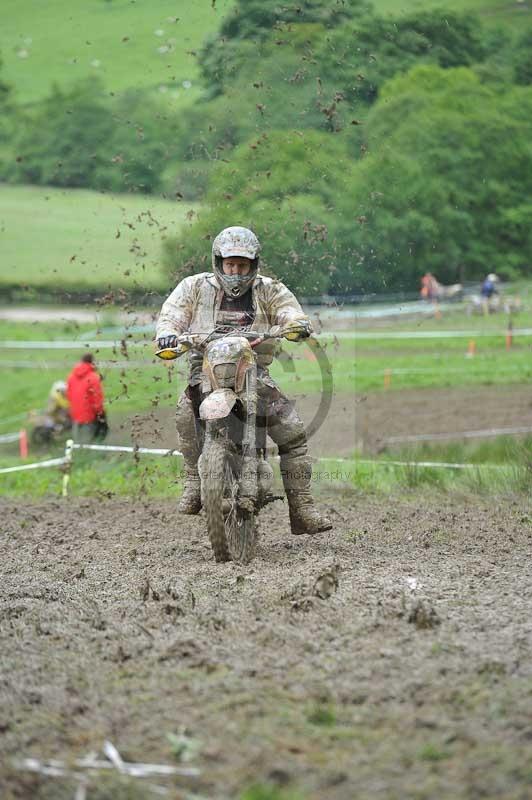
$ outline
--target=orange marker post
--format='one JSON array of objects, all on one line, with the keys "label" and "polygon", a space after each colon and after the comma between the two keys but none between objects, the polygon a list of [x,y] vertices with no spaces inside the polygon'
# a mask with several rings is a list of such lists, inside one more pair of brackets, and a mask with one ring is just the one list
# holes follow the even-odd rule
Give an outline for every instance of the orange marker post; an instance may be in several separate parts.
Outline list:
[{"label": "orange marker post", "polygon": [[20,457],[24,459],[28,457],[28,439],[26,430],[22,429],[19,434],[19,451]]},{"label": "orange marker post", "polygon": [[466,357],[470,358],[474,357],[474,356],[476,352],[476,344],[475,340],[470,340],[468,344],[468,348],[467,350]]},{"label": "orange marker post", "polygon": [[389,389],[391,384],[392,370],[388,368],[384,370],[384,389]]},{"label": "orange marker post", "polygon": [[511,318],[508,323],[508,326],[505,339],[506,349],[508,351],[510,350],[513,342],[513,326]]}]

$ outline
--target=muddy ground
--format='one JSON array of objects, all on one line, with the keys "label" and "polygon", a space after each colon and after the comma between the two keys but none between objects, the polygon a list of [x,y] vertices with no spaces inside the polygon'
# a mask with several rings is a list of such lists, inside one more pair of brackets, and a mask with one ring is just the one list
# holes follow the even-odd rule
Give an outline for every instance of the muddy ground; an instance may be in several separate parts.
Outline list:
[{"label": "muddy ground", "polygon": [[[157,779],[171,797],[238,798],[245,786],[258,781],[299,791],[306,800],[343,800],[385,798],[513,798],[532,798],[532,507],[525,499],[488,501],[427,496],[422,507],[413,498],[324,498],[336,524],[333,531],[316,538],[290,536],[284,506],[278,501],[263,518],[261,546],[252,566],[215,565],[206,540],[203,519],[177,517],[171,502],[82,499],[30,503],[2,500],[0,530],[0,763],[0,798],[73,799],[77,784],[16,772],[12,761],[23,756],[71,758],[99,750],[109,738],[125,758],[174,764],[179,749],[167,736],[184,732],[184,752],[202,773],[184,789],[183,781]],[[106,788],[99,777],[89,786],[88,798],[156,798],[145,784]]]},{"label": "muddy ground", "polygon": [[[330,408],[310,443],[312,454],[317,457],[332,456],[350,457],[357,450],[363,453],[378,453],[385,449],[391,452],[402,445],[386,442],[391,437],[408,436],[414,434],[456,434],[455,440],[462,440],[461,432],[514,427],[532,427],[532,390],[530,386],[515,385],[510,387],[484,386],[383,391],[354,395],[346,393],[335,393],[331,400]],[[122,443],[131,437],[146,446],[161,447],[175,446],[174,408],[158,408],[151,412],[116,421],[109,441]],[[296,404],[305,423],[310,426],[318,411],[319,397],[315,395],[295,396]]]}]

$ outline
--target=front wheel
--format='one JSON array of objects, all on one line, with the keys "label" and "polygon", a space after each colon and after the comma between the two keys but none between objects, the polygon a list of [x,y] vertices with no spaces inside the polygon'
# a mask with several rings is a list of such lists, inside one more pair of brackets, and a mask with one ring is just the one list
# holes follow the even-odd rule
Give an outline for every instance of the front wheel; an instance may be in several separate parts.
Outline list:
[{"label": "front wheel", "polygon": [[53,429],[44,425],[38,425],[32,430],[31,435],[31,441],[33,445],[39,447],[51,444],[53,437]]},{"label": "front wheel", "polygon": [[236,507],[229,512],[226,521],[226,529],[228,545],[231,556],[234,561],[244,564],[248,564],[252,559],[255,553],[255,549],[258,536],[258,526],[253,512],[243,511],[240,507]]},{"label": "front wheel", "polygon": [[205,465],[205,470],[202,469],[202,493],[209,537],[216,561],[223,562],[231,559],[242,564],[248,564],[253,558],[258,537],[254,509],[245,510],[238,502],[239,479],[237,459],[222,442],[213,442],[202,460]]},{"label": "front wheel", "polygon": [[202,501],[205,512],[208,535],[217,562],[224,562],[230,560],[225,533],[224,502],[224,483],[225,467],[227,456],[226,447],[215,441],[202,456],[201,480],[202,484]]}]

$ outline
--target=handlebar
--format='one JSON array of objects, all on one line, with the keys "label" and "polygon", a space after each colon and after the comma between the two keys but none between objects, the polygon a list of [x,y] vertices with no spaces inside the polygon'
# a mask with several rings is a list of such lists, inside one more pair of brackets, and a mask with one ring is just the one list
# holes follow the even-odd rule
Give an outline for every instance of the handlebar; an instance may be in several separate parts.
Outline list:
[{"label": "handlebar", "polygon": [[232,336],[238,336],[243,337],[249,340],[252,348],[266,340],[277,339],[282,339],[283,337],[279,331],[275,329],[265,332],[261,332],[250,330],[245,330],[233,329],[224,331],[216,329],[210,332],[185,333],[178,337],[178,345],[170,348],[166,348],[156,351],[155,355],[164,360],[173,360],[191,349],[204,349],[212,340]]}]

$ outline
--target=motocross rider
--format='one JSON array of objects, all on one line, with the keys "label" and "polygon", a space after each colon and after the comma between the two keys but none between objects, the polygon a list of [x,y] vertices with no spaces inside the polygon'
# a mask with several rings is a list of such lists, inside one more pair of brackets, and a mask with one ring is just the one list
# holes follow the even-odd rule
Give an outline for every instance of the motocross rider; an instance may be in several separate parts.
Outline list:
[{"label": "motocross rider", "polygon": [[[156,342],[159,349],[177,346],[179,335],[185,332],[208,332],[221,325],[236,329],[250,326],[258,332],[270,331],[276,326],[281,335],[290,334],[291,339],[301,340],[311,336],[312,326],[296,298],[282,282],[261,275],[259,271],[260,242],[252,231],[244,227],[234,226],[222,230],[215,238],[212,247],[212,271],[191,275],[182,280],[163,304],[156,328]],[[278,446],[282,478],[288,501],[292,534],[315,534],[332,528],[331,522],[315,508],[310,489],[312,473],[305,428],[294,406],[279,389],[268,373],[268,367],[272,361],[276,342],[267,340],[256,346],[259,392],[268,404],[268,434]],[[202,355],[193,349],[189,354],[189,382],[177,405],[176,423],[185,470],[185,487],[177,510],[185,514],[198,514],[201,508],[200,480],[197,463],[200,454],[196,433],[196,421],[199,415]]]}]

